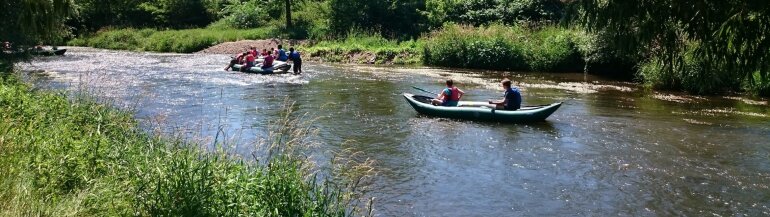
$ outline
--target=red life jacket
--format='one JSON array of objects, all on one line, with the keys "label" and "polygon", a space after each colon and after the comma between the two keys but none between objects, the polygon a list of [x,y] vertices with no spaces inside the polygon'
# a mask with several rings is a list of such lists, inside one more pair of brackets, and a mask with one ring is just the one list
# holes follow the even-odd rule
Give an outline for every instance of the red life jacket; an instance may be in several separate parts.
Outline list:
[{"label": "red life jacket", "polygon": [[255,61],[255,56],[251,55],[247,55],[249,56],[246,56],[246,61],[249,63],[251,63]]},{"label": "red life jacket", "polygon": [[249,52],[252,56],[257,57],[259,54],[257,50],[250,50]]},{"label": "red life jacket", "polygon": [[460,92],[458,88],[457,87],[454,87],[450,88],[446,88],[450,90],[451,94],[448,100],[453,101],[459,101],[460,99]]}]

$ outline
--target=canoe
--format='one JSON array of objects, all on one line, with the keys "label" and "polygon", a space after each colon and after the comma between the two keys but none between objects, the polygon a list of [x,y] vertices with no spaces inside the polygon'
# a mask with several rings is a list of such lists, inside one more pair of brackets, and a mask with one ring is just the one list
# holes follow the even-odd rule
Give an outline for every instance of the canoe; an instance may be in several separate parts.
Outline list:
[{"label": "canoe", "polygon": [[[290,68],[291,68],[291,65],[285,62],[281,61],[275,61],[274,60],[273,67],[267,69],[263,69],[261,68],[262,64],[260,63],[253,67],[247,71],[244,72],[246,73],[267,74],[283,74],[288,73]],[[238,64],[234,64],[232,68],[232,71],[240,71],[241,66],[243,65]]]},{"label": "canoe", "polygon": [[403,95],[407,101],[418,113],[430,116],[458,119],[499,122],[506,123],[523,123],[543,121],[557,110],[561,106],[562,102],[554,103],[549,105],[533,106],[525,106],[518,110],[512,111],[495,109],[495,105],[484,102],[460,101],[457,107],[434,106],[430,103],[433,97],[423,96],[405,93]]},{"label": "canoe", "polygon": [[33,55],[44,56],[63,55],[64,55],[67,50],[68,49],[58,49],[56,50],[31,50],[31,54]]}]

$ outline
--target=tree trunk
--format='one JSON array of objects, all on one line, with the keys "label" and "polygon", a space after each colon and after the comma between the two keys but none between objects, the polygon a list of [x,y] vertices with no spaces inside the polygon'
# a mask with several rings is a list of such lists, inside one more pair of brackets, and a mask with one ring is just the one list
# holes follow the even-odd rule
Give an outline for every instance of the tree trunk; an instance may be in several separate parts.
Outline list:
[{"label": "tree trunk", "polygon": [[291,14],[291,0],[286,0],[286,6],[285,4],[286,10],[286,26],[287,28],[291,28],[292,27]]}]

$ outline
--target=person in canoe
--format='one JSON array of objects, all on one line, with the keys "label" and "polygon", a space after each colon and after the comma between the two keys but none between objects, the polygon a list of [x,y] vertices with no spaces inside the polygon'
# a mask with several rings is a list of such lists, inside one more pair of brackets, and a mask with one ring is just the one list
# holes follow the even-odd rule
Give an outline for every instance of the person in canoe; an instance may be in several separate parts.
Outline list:
[{"label": "person in canoe", "polygon": [[244,53],[245,57],[244,56],[244,61],[243,65],[240,69],[241,72],[245,72],[251,69],[256,63],[256,57],[249,52]]},{"label": "person in canoe", "polygon": [[257,58],[261,55],[259,55],[259,51],[257,50],[255,46],[250,46],[249,53],[256,58]]},{"label": "person in canoe", "polygon": [[288,60],[290,60],[293,62],[293,66],[292,66],[294,74],[298,74],[302,73],[302,69],[301,68],[302,64],[302,60],[299,52],[297,51],[292,47],[289,50],[290,52],[288,56]]},{"label": "person in canoe", "polygon": [[243,64],[245,58],[247,54],[247,52],[237,54],[235,57],[234,56],[231,60],[228,66],[223,70],[228,71],[233,65],[238,64]]},{"label": "person in canoe", "polygon": [[453,85],[453,80],[449,79],[446,82],[446,88],[439,94],[438,94],[437,98],[432,100],[432,105],[449,106],[457,106],[460,100],[465,93],[460,89]]},{"label": "person in canoe", "polygon": [[288,60],[288,56],[286,52],[283,48],[282,45],[278,45],[278,51],[277,49],[276,59],[279,61],[286,61]]},{"label": "person in canoe", "polygon": [[263,58],[263,59],[268,55],[268,51],[267,49],[263,49],[261,53],[261,58]]},{"label": "person in canoe", "polygon": [[504,90],[504,98],[501,100],[490,100],[489,103],[496,105],[496,109],[509,110],[516,110],[520,109],[521,105],[522,99],[520,91],[517,87],[513,87],[511,80],[505,78],[501,83]]},{"label": "person in canoe", "polygon": [[274,58],[272,54],[272,51],[267,51],[267,55],[264,59],[264,60],[263,64],[261,68],[264,70],[265,70],[269,69],[273,67]]}]

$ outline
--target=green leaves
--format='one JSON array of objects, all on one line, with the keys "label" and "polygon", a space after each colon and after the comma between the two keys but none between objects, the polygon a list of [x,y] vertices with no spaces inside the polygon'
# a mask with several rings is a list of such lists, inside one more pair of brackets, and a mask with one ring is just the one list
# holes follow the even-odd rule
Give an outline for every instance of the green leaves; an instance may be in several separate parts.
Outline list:
[{"label": "green leaves", "polygon": [[[654,0],[634,1],[612,0],[589,0],[580,2],[582,7],[581,22],[590,30],[607,32],[617,35],[612,42],[627,53],[642,52],[649,66],[644,66],[642,73],[650,83],[666,83],[669,88],[684,89],[697,93],[714,93],[726,89],[736,89],[741,88],[758,94],[757,90],[744,88],[751,85],[741,85],[741,83],[753,83],[758,78],[766,81],[770,65],[770,39],[766,36],[770,29],[770,5],[765,1],[742,0],[720,1],[694,0]],[[673,76],[651,76],[653,68],[657,70],[667,70],[655,74]],[[661,77],[671,81],[654,81],[648,79]]]}]

